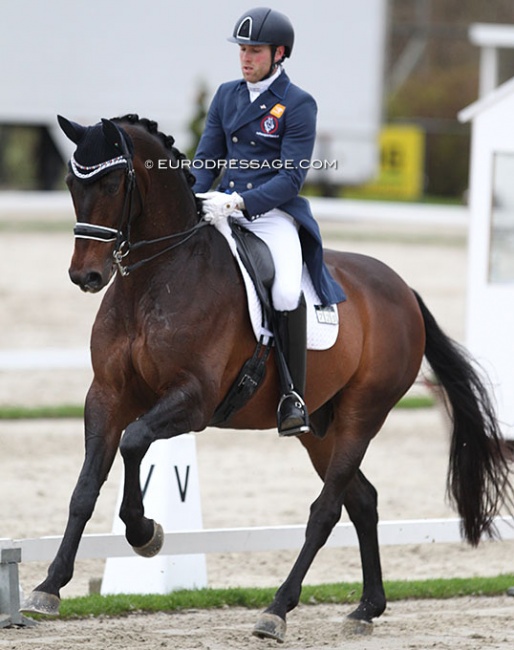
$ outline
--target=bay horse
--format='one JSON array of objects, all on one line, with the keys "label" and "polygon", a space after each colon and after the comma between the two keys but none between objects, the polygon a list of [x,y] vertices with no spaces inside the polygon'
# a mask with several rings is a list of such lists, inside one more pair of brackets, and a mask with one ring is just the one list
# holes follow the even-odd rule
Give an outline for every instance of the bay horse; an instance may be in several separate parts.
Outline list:
[{"label": "bay horse", "polygon": [[[137,553],[151,557],[162,546],[162,528],[145,516],[139,474],[141,461],[153,441],[204,430],[257,344],[250,324],[241,274],[222,234],[202,220],[201,205],[191,189],[194,180],[172,138],[159,132],[156,122],[130,115],[85,127],[59,117],[61,127],[75,144],[89,136],[94,146],[115,146],[119,153],[98,176],[72,168],[66,179],[77,217],[76,241],[68,275],[83,291],[98,292],[109,285],[92,329],[91,353],[94,376],[85,401],[85,460],[70,502],[69,517],[63,539],[45,580],[30,594],[22,610],[58,615],[61,588],[71,580],[78,545],[119,447],[126,473],[120,515],[126,526],[126,538]],[[305,398],[311,418],[311,431],[298,437],[324,485],[310,508],[304,544],[292,569],[254,628],[254,635],[284,641],[287,615],[298,603],[304,576],[345,509],[358,534],[363,576],[362,596],[356,609],[346,621],[361,630],[384,612],[387,603],[382,580],[377,531],[377,492],[359,468],[369,444],[381,428],[389,412],[415,382],[424,355],[444,391],[453,422],[449,455],[448,490],[462,521],[463,537],[476,546],[483,535],[494,535],[494,517],[513,502],[508,461],[489,393],[467,352],[442,331],[420,297],[390,267],[368,256],[325,250],[324,257],[331,273],[344,289],[348,300],[339,304],[340,329],[335,344],[328,350],[309,351]],[[237,429],[271,429],[276,423],[279,384],[273,351],[267,360],[265,379],[250,401],[219,426]]]}]

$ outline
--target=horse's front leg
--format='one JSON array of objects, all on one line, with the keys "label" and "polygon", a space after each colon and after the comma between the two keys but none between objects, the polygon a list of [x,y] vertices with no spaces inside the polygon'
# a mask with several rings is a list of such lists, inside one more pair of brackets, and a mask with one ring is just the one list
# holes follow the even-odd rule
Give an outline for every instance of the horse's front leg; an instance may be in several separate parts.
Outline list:
[{"label": "horse's front leg", "polygon": [[[117,449],[124,423],[107,416],[115,411],[106,401],[98,387],[93,383],[86,400],[85,413],[85,457],[81,471],[70,501],[68,520],[61,544],[54,559],[49,568],[46,579],[31,592],[21,607],[23,611],[55,615],[59,614],[60,596],[60,589],[72,579],[76,554],[85,527],[93,512],[102,485],[105,481],[112,465]],[[119,412],[124,409],[115,409]]]},{"label": "horse's front leg", "polygon": [[151,410],[127,427],[120,443],[120,450],[124,463],[125,472],[124,491],[120,512],[120,516],[126,527],[126,539],[137,553],[145,557],[152,557],[160,551],[164,540],[162,526],[144,516],[143,498],[140,481],[140,469],[141,463],[151,444],[158,439],[168,439],[190,431],[203,429],[207,423],[200,405],[205,402],[200,396],[200,390],[197,382],[193,381],[188,385],[169,391]]}]

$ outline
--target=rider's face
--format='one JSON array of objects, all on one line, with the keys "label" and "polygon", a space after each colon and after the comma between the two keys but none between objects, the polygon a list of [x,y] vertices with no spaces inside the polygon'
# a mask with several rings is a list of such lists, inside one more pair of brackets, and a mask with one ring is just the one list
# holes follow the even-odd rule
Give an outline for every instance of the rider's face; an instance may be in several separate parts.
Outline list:
[{"label": "rider's face", "polygon": [[[240,61],[243,78],[247,81],[253,83],[257,82],[264,78],[269,73],[271,66],[271,45],[248,45],[244,44],[240,46]],[[284,46],[278,46],[275,55],[274,62],[278,62],[282,58],[284,51]]]}]

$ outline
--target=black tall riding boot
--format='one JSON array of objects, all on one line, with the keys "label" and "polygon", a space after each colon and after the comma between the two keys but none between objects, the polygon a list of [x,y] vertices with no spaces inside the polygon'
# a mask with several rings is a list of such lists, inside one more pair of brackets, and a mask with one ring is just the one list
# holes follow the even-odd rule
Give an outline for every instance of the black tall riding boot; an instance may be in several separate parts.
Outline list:
[{"label": "black tall riding boot", "polygon": [[298,307],[294,311],[284,312],[277,312],[276,345],[277,349],[278,363],[282,394],[277,411],[277,419],[279,435],[284,436],[298,435],[309,430],[309,420],[304,398],[306,374],[307,334],[307,316],[305,299],[302,293]]}]

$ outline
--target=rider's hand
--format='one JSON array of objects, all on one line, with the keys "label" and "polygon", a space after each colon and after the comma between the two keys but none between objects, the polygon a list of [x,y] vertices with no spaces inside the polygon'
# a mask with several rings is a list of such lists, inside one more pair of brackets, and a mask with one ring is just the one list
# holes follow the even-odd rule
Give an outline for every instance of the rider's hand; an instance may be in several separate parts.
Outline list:
[{"label": "rider's hand", "polygon": [[204,220],[212,224],[214,224],[226,218],[236,211],[244,209],[244,202],[241,196],[235,192],[228,194],[214,191],[214,192],[199,193],[195,195],[202,200],[203,216]]}]

